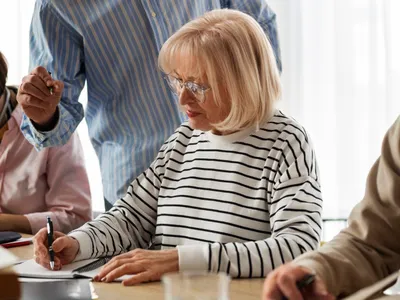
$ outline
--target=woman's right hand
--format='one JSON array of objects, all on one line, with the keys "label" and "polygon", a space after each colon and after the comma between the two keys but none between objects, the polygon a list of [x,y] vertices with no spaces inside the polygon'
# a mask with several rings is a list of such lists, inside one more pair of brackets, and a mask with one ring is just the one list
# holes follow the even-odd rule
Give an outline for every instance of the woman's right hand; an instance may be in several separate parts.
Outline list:
[{"label": "woman's right hand", "polygon": [[[60,270],[62,266],[70,263],[74,260],[78,253],[80,245],[78,241],[60,232],[56,231],[54,233],[54,240],[52,246],[54,253],[54,270]],[[48,251],[47,234],[47,228],[43,228],[33,237],[34,249],[34,255],[36,263],[37,263],[50,270],[50,259]]]}]

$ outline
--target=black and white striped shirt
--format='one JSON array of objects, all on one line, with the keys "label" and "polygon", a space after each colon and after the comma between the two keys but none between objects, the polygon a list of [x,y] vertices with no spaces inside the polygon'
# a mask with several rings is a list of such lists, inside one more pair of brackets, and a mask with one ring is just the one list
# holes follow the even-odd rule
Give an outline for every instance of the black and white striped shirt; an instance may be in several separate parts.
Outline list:
[{"label": "black and white striped shirt", "polygon": [[278,111],[272,119],[258,130],[251,129],[225,136],[217,136],[207,132],[192,129],[186,122],[165,142],[152,165],[131,184],[125,197],[117,201],[112,209],[70,234],[78,240],[81,248],[77,259],[114,255],[140,247],[147,249],[151,243],[153,249],[167,249],[176,246],[178,250],[180,270],[203,270],[228,272],[232,277],[255,277],[264,276],[274,268],[293,259],[300,254],[317,248],[320,236],[322,203],[316,158],[307,133],[297,122]]}]

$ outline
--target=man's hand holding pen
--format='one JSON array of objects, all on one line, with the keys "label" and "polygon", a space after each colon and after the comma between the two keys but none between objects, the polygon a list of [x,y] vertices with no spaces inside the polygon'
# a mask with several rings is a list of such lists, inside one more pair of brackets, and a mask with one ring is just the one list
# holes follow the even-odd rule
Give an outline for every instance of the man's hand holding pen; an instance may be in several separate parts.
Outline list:
[{"label": "man's hand holding pen", "polygon": [[31,120],[37,129],[43,131],[48,131],[53,129],[57,125],[59,114],[58,107],[64,87],[63,81],[54,80],[49,72],[44,67],[38,67],[33,69],[29,75],[24,77],[18,91],[17,99],[27,117]]}]

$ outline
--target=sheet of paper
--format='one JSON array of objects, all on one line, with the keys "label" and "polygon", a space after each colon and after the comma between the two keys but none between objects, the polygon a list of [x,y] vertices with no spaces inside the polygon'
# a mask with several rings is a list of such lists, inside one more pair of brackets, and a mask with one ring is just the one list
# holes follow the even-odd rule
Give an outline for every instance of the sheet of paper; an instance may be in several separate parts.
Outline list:
[{"label": "sheet of paper", "polygon": [[85,260],[76,262],[63,266],[61,270],[53,271],[45,268],[38,264],[32,259],[31,259],[24,262],[13,267],[13,270],[21,277],[43,278],[47,278],[64,279],[74,278],[74,274],[72,271],[75,269],[85,265],[96,260],[96,259]]},{"label": "sheet of paper", "polygon": [[11,252],[0,246],[0,258],[1,256],[0,263],[0,269],[2,269],[10,266],[18,262],[19,261],[18,257],[17,257],[11,253]]},{"label": "sheet of paper", "polygon": [[[38,281],[42,281],[39,279],[71,279],[77,276],[83,276],[89,278],[94,278],[100,271],[102,267],[100,267],[91,271],[78,273],[77,272],[73,273],[72,271],[78,268],[86,265],[96,260],[97,259],[92,259],[84,260],[76,262],[63,266],[61,270],[55,271],[49,270],[36,263],[33,259],[24,262],[20,264],[14,266],[13,269],[20,277],[25,277],[38,279]],[[113,281],[121,282],[126,279],[131,277],[133,275],[125,275]]]}]

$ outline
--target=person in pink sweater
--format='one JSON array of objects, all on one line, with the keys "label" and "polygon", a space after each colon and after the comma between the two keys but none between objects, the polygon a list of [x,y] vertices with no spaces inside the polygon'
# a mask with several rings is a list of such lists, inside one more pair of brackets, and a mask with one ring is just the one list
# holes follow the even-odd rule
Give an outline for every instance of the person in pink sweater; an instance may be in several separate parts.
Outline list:
[{"label": "person in pink sweater", "polygon": [[[46,217],[50,215],[55,229],[66,233],[80,226],[91,219],[91,198],[89,184],[84,162],[83,150],[77,133],[63,146],[47,148],[38,153],[34,148],[25,138],[20,130],[20,125],[23,113],[16,100],[17,88],[5,86],[8,72],[6,60],[0,51],[0,231],[14,231],[35,234],[42,228],[46,226]],[[44,83],[37,75],[34,86],[38,93],[49,93],[49,97],[60,97],[63,89],[63,82],[55,81],[52,96]]]}]

